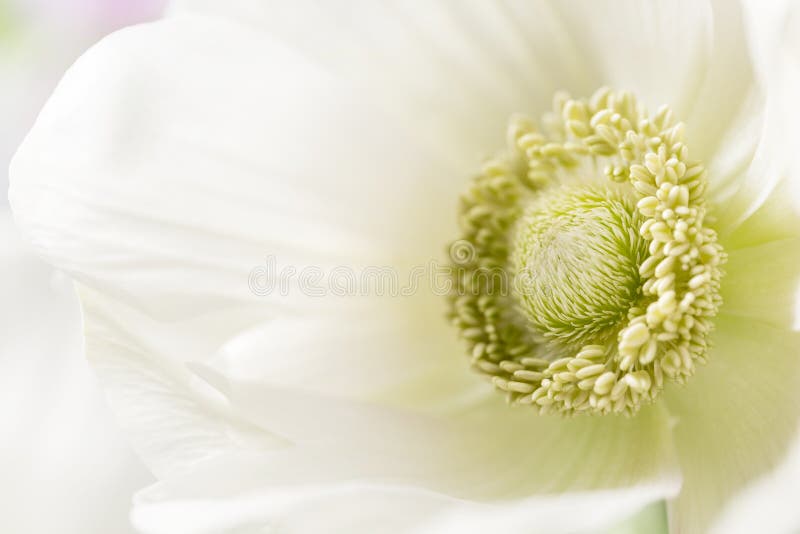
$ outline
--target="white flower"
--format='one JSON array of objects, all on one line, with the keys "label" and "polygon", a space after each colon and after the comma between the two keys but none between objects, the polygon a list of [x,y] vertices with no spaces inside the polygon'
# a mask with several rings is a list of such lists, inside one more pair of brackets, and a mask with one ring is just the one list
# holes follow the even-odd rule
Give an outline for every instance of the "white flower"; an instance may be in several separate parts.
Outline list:
[{"label": "white flower", "polygon": [[[757,528],[723,507],[751,481],[770,470],[788,451],[800,410],[798,335],[792,329],[800,228],[787,200],[796,140],[795,64],[764,60],[749,48],[741,6],[691,2],[635,3],[420,2],[263,5],[245,1],[179,5],[172,19],[119,32],[88,52],[67,74],[14,159],[11,198],[18,224],[46,258],[76,278],[83,307],[87,354],[102,377],[116,412],[160,482],[137,495],[133,521],[145,532],[353,532],[565,532],[602,525],[654,500],[670,497],[670,522],[674,532],[706,532],[722,517],[744,532]],[[469,370],[464,347],[443,320],[446,300],[423,288],[410,297],[315,298],[292,286],[287,294],[253,295],[248,279],[267,254],[292,267],[385,266],[409,270],[434,258],[456,237],[456,201],[483,158],[501,151],[506,122],[517,111],[541,117],[559,89],[586,98],[602,85],[628,89],[651,110],[668,103],[686,125],[686,146],[708,169],[707,201],[728,260],[720,292],[725,305],[714,318],[713,349],[684,389],[672,385],[632,417],[557,417],[509,407]],[[624,335],[619,348],[647,346],[644,331]],[[651,383],[640,374],[629,380],[631,390],[649,391]]]}]

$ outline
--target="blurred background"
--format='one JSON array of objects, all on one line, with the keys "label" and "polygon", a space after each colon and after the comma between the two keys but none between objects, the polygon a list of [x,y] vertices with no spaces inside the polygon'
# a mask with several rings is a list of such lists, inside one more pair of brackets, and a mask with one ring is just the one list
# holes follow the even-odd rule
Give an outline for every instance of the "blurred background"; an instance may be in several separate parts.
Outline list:
[{"label": "blurred background", "polygon": [[138,489],[150,484],[154,479],[132,453],[114,423],[94,377],[82,355],[80,313],[70,282],[35,257],[16,235],[8,208],[8,162],[63,73],[86,48],[117,28],[159,18],[165,0],[0,0],[0,191],[0,345],[0,532],[19,534],[113,534],[133,532],[127,519],[132,494]]}]

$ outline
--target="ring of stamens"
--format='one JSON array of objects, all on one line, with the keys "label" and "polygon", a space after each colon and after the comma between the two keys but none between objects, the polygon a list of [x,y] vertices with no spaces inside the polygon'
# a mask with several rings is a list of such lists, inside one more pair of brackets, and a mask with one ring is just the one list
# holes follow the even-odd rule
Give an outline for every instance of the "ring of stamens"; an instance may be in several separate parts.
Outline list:
[{"label": "ring of stamens", "polygon": [[[460,217],[461,236],[457,243],[471,247],[471,253],[455,259],[451,319],[467,342],[473,367],[489,377],[513,404],[531,405],[540,412],[575,413],[632,413],[658,395],[667,380],[683,383],[706,358],[709,333],[720,304],[719,287],[725,255],[707,221],[705,197],[707,178],[703,165],[689,159],[681,123],[674,123],[671,110],[666,106],[650,117],[632,95],[603,88],[588,99],[572,99],[560,94],[555,97],[554,112],[544,117],[541,130],[526,118],[513,117],[508,130],[509,149],[488,161],[461,198]],[[560,261],[568,251],[552,251],[564,238],[554,239],[560,228],[573,228],[580,241],[582,225],[585,235],[601,236],[590,244],[596,260],[608,268],[596,278],[568,270],[571,259]],[[567,283],[577,276],[582,277],[580,287]],[[613,257],[611,243],[620,250],[620,257]],[[603,225],[596,232],[585,225]]]}]

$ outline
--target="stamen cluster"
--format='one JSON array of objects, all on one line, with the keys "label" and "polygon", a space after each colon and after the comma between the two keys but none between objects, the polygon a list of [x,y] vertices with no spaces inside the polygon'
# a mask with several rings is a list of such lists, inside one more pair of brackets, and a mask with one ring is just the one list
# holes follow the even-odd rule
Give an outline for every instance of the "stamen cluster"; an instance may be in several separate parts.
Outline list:
[{"label": "stamen cluster", "polygon": [[[460,200],[460,239],[474,246],[474,255],[454,265],[455,283],[451,316],[468,345],[473,366],[485,375],[516,404],[534,405],[540,412],[577,413],[632,413],[658,395],[667,379],[681,383],[693,374],[696,364],[705,361],[712,321],[720,306],[719,287],[725,255],[706,219],[707,174],[701,163],[690,160],[681,123],[675,123],[667,106],[651,117],[631,94],[600,89],[589,99],[572,99],[559,93],[554,100],[554,112],[544,117],[540,128],[526,118],[514,117],[509,125],[509,149],[486,163]],[[496,277],[479,275],[501,269],[518,281],[508,287],[498,283]]]}]

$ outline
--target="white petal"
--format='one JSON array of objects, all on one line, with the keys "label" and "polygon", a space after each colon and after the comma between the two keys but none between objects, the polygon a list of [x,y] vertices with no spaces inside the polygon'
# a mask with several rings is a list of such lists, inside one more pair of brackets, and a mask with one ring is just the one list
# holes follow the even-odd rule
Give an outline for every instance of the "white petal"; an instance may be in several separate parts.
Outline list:
[{"label": "white petal", "polygon": [[[639,494],[610,491],[566,496],[550,495],[497,504],[476,504],[402,486],[368,484],[351,481],[336,485],[295,485],[284,489],[236,492],[229,470],[233,469],[233,476],[248,472],[249,466],[219,465],[203,475],[155,485],[137,495],[132,518],[144,534],[257,534],[276,527],[285,534],[304,534],[310,532],[346,532],[356,534],[380,532],[390,534],[477,534],[487,532],[551,533],[558,534],[596,533],[656,496],[660,491],[642,487]],[[608,529],[609,534],[628,532],[661,532],[652,528],[653,522],[647,520],[648,531]],[[227,489],[211,494],[197,489],[224,485]],[[230,496],[219,494],[229,490]]]},{"label": "white petal", "polygon": [[415,297],[397,298],[339,299],[334,313],[327,310],[310,310],[298,315],[286,315],[253,327],[232,338],[222,346],[211,361],[213,368],[232,378],[259,382],[349,398],[394,397],[398,404],[431,403],[433,399],[423,391],[425,383],[440,400],[445,393],[458,395],[471,387],[486,388],[486,384],[475,374],[471,373],[463,344],[446,324],[444,299],[436,295],[425,295],[423,287]]},{"label": "white petal", "polygon": [[718,317],[713,349],[709,356],[709,364],[698,371],[685,388],[672,388],[666,392],[667,405],[677,419],[674,432],[684,480],[680,495],[671,507],[670,519],[674,532],[706,532],[711,527],[725,505],[751,482],[777,466],[785,456],[795,436],[800,415],[800,359],[797,354],[800,333],[781,330],[751,319],[743,319],[723,314]]},{"label": "white petal", "polygon": [[761,17],[751,16],[749,26],[750,48],[764,97],[763,115],[760,128],[748,128],[758,135],[752,138],[757,140],[752,158],[743,165],[735,180],[728,180],[725,188],[714,190],[714,200],[720,207],[715,214],[719,220],[717,224],[723,235],[729,233],[750,216],[773,194],[790,194],[794,199],[795,206],[800,206],[800,166],[797,161],[796,150],[800,137],[796,126],[800,111],[796,96],[800,90],[800,46],[792,47],[790,42],[798,32],[791,30],[791,21],[799,18],[796,8],[793,13],[782,10],[785,26],[773,27],[774,38],[766,39],[770,52],[765,52],[765,40],[754,34],[764,33],[764,28],[759,26]]},{"label": "white petal", "polygon": [[596,68],[604,84],[633,91],[653,110],[664,103],[673,106],[679,118],[684,116],[684,111],[695,97],[711,52],[713,24],[712,10],[708,2],[661,1],[644,3],[631,0],[624,2],[595,2],[589,0],[573,4],[552,3],[563,18],[565,26],[575,41],[579,52],[585,59],[586,68]]},{"label": "white petal", "polygon": [[[390,109],[408,120],[431,144],[441,147],[466,174],[473,172],[476,155],[494,151],[509,115],[520,111],[538,117],[549,108],[552,94],[563,89],[576,96],[587,96],[602,84],[633,91],[653,110],[664,104],[672,105],[677,120],[685,121],[691,156],[708,164],[713,196],[728,199],[740,186],[759,146],[765,127],[765,88],[751,59],[754,55],[748,40],[748,19],[737,2],[653,1],[606,2],[593,0],[578,2],[409,2],[366,4],[359,2],[338,2],[335,7],[312,1],[282,7],[251,0],[238,0],[222,3],[205,0],[179,0],[173,3],[173,12],[198,12],[235,20],[282,39],[322,65],[368,89]],[[750,206],[746,203],[726,212],[726,217],[743,217]],[[764,173],[762,164],[749,174]],[[757,196],[755,207],[764,199]]]},{"label": "white petal", "polygon": [[775,470],[764,474],[729,502],[716,522],[713,530],[713,534],[746,534],[756,531],[790,534],[800,531],[800,514],[796,505],[797,493],[800,486],[800,431],[791,444],[791,451]]},{"label": "white petal", "polygon": [[[166,477],[197,470],[203,461],[237,452],[282,449],[288,476],[310,462],[339,467],[327,476],[390,479],[443,492],[483,500],[500,495],[580,491],[654,484],[662,494],[677,489],[669,433],[663,413],[654,408],[635,418],[593,418],[568,420],[534,416],[526,410],[511,410],[488,386],[446,410],[393,408],[379,400],[365,404],[343,399],[338,390],[331,396],[257,382],[232,380],[200,362],[183,367],[164,354],[187,337],[181,330],[200,332],[214,323],[214,316],[164,327],[137,311],[83,289],[87,353],[104,379],[114,408],[133,437],[135,446],[155,471]],[[450,374],[464,373],[465,366],[455,365]],[[309,368],[312,389],[318,372]],[[275,472],[261,474],[276,483]],[[311,469],[309,477],[323,472]]]},{"label": "white petal", "polygon": [[780,75],[779,71],[785,66],[783,62],[785,54],[793,54],[796,59],[800,59],[800,42],[797,38],[797,30],[800,23],[800,11],[792,0],[776,0],[766,3],[755,0],[743,0],[741,4],[746,14],[748,40],[756,69],[762,79],[768,79],[776,75]]},{"label": "white petal", "polygon": [[17,221],[44,256],[89,286],[123,298],[155,315],[170,317],[255,301],[248,285],[248,274],[271,254],[283,265],[306,266],[408,264],[436,257],[453,232],[456,194],[442,183],[453,174],[412,137],[370,107],[369,97],[342,86],[309,62],[263,36],[237,26],[201,18],[177,19],[119,31],[86,54],[67,74],[14,159],[10,197]]},{"label": "white petal", "polygon": [[[335,10],[320,2],[307,1],[282,10],[253,0],[238,0],[221,4],[206,0],[178,0],[172,4],[172,12],[200,12],[233,19],[283,37],[289,43],[350,76],[359,76],[359,67],[370,66],[368,84],[379,83],[384,91],[391,82],[420,93],[409,105],[443,92],[460,98],[474,98],[480,95],[452,95],[454,84],[463,91],[485,90],[480,102],[468,102],[477,111],[492,105],[510,112],[533,111],[541,114],[555,90],[567,90],[578,96],[586,95],[604,83],[638,92],[653,106],[669,103],[684,109],[694,100],[697,89],[719,73],[708,71],[712,63],[737,57],[725,47],[734,35],[741,37],[741,30],[714,21],[714,16],[736,18],[723,7],[714,12],[709,2],[598,2],[589,0],[569,3],[512,1],[487,3],[478,1],[384,2],[375,7],[358,2],[339,3]],[[418,85],[421,72],[433,74],[427,86]],[[711,32],[722,29],[719,43],[715,43]],[[739,93],[728,86],[728,97],[735,99]],[[444,101],[446,114],[455,104]],[[739,77],[746,84],[747,78],[740,70]],[[336,42],[335,50],[327,45]]]},{"label": "white petal", "polygon": [[783,181],[762,206],[722,241],[728,255],[722,286],[722,293],[725,313],[768,323],[786,329],[794,328],[797,323],[800,303],[800,211],[788,188],[788,181]]},{"label": "white petal", "polygon": [[[504,492],[559,491],[623,486],[670,472],[671,446],[662,412],[656,407],[644,411],[640,418],[577,418],[569,420],[546,417],[532,417],[528,411],[511,409],[494,393],[488,390],[471,404],[444,415],[386,407],[379,403],[361,403],[245,382],[225,381],[220,376],[214,386],[226,392],[231,403],[251,422],[278,433],[299,444],[332,446],[331,453],[360,456],[360,449],[398,458],[397,469],[415,472],[427,469],[431,486],[477,498],[488,498]],[[495,471],[511,478],[504,483],[484,477],[479,474]],[[404,436],[418,434],[428,439],[408,441]],[[455,471],[450,467],[463,461],[465,469]],[[564,465],[575,465],[575,470],[564,471]],[[466,487],[462,482],[465,478],[474,480]],[[405,458],[411,460],[407,466],[401,465]],[[483,459],[475,465],[470,465],[478,457]],[[540,461],[547,456],[547,466]],[[528,471],[535,467],[535,475]]]},{"label": "white petal", "polygon": [[571,420],[538,417],[484,400],[458,417],[426,416],[370,405],[240,383],[216,384],[230,393],[232,403],[253,421],[274,429],[293,440],[296,445],[269,453],[258,452],[223,455],[196,465],[190,474],[159,483],[139,498],[134,518],[146,532],[233,532],[237,528],[279,525],[291,532],[315,531],[311,526],[327,525],[331,531],[369,531],[368,525],[383,524],[386,532],[484,532],[491,528],[519,533],[534,524],[548,532],[572,532],[582,528],[595,527],[626,516],[643,504],[676,493],[680,482],[673,468],[669,431],[662,412],[653,406],[634,418],[578,418]]},{"label": "white petal", "polygon": [[586,96],[603,84],[636,92],[653,110],[664,103],[672,105],[679,119],[687,122],[694,155],[704,160],[712,158],[723,137],[742,126],[732,122],[756,89],[738,4],[685,1],[639,2],[584,1],[571,3],[510,1],[506,2],[388,2],[372,5],[355,2],[338,3],[335,8],[311,1],[282,8],[252,0],[237,0],[223,4],[206,0],[179,0],[172,5],[173,12],[199,12],[234,19],[281,38],[332,69],[375,90],[406,115],[422,121],[433,140],[457,139],[456,158],[484,151],[497,144],[497,136],[510,113],[525,112],[537,116],[548,110],[552,93],[563,89],[577,96]]},{"label": "white petal", "polygon": [[153,478],[134,455],[113,420],[94,377],[82,354],[80,309],[71,282],[38,259],[18,237],[7,208],[0,208],[0,268],[3,274],[0,284],[0,424],[3,436],[0,446],[0,467],[3,477],[0,499],[3,503],[0,530],[7,532],[57,532],[65,534],[96,534],[133,532],[128,517],[131,495],[138,489],[153,482]]},{"label": "white petal", "polygon": [[[679,486],[666,418],[655,406],[635,418],[598,418],[566,420],[534,416],[525,410],[511,410],[487,387],[484,394],[442,414],[408,411],[379,404],[353,402],[330,396],[272,387],[266,383],[230,380],[198,362],[188,368],[172,365],[161,353],[173,346],[172,334],[138,312],[83,289],[87,350],[109,388],[110,399],[141,453],[165,480],[142,500],[136,521],[147,532],[215,532],[267,522],[304,525],[310,506],[320,522],[403,519],[417,526],[429,525],[430,517],[416,515],[425,511],[436,512],[434,524],[462,530],[507,524],[511,530],[533,521],[572,528],[617,519],[647,502],[675,494]],[[371,515],[340,514],[353,491],[358,502],[375,502]],[[213,316],[205,323],[169,325],[198,332],[213,324]],[[238,492],[252,496],[242,502]],[[196,498],[187,503],[186,491]],[[579,516],[566,511],[585,510]]]},{"label": "white petal", "polygon": [[409,122],[420,137],[446,153],[464,176],[473,174],[478,160],[502,147],[507,121],[512,113],[523,112],[539,116],[550,109],[553,93],[558,90],[568,90],[577,95],[589,95],[600,83],[593,69],[576,50],[571,33],[565,29],[559,13],[547,3],[462,1],[363,2],[347,1],[332,3],[303,0],[284,5],[265,4],[256,0],[237,0],[224,3],[202,0],[180,0],[173,3],[173,12],[198,12],[234,20],[280,38],[290,46],[375,95],[389,112]]},{"label": "white petal", "polygon": [[687,142],[691,156],[707,164],[712,191],[734,178],[741,172],[741,165],[746,165],[752,157],[759,140],[758,134],[763,123],[764,97],[763,81],[758,77],[747,37],[748,19],[738,2],[710,1],[708,7],[712,13],[710,30],[706,46],[697,50],[702,66],[694,93],[685,104],[685,110],[677,109],[677,119],[685,122],[687,126]]},{"label": "white petal", "polygon": [[[508,524],[510,530],[532,521],[574,528],[617,520],[646,503],[676,494],[680,483],[665,414],[654,406],[635,418],[548,418],[509,408],[486,384],[471,398],[451,398],[452,406],[406,409],[393,398],[394,409],[382,401],[356,402],[342,398],[347,388],[328,387],[332,395],[320,394],[323,374],[310,367],[311,387],[272,387],[263,376],[259,382],[232,380],[200,362],[182,366],[163,354],[186,342],[186,332],[204,332],[225,314],[164,325],[131,308],[83,288],[87,354],[102,376],[113,406],[140,453],[164,481],[143,502],[136,519],[146,532],[218,532],[224,528],[240,528],[252,521],[303,525],[310,506],[322,522],[372,518],[339,513],[345,505],[339,502],[357,487],[358,499],[386,503],[372,511],[376,521],[401,520],[407,507],[438,514],[433,523],[466,531],[474,525]],[[203,512],[186,502],[185,490],[197,496]],[[449,380],[441,370],[431,375],[446,389]],[[427,524],[434,519],[411,514],[405,520]],[[464,373],[466,366],[454,365],[450,374]],[[245,491],[254,498],[243,503],[238,494]],[[580,515],[568,514],[568,510],[586,510]],[[281,365],[266,365],[271,373]]]},{"label": "white petal", "polygon": [[800,238],[790,238],[745,248],[730,250],[722,292],[725,313],[765,322],[783,328],[791,329],[797,324],[799,304],[798,293],[800,286]]},{"label": "white petal", "polygon": [[[796,505],[796,497],[800,483],[800,432],[789,446],[789,452],[776,468],[763,474],[727,503],[714,526],[714,534],[743,534],[755,531],[787,533],[800,531],[800,517]],[[746,2],[754,28],[756,47],[760,60],[759,64],[765,76],[784,76],[787,72],[786,53],[793,54],[795,66],[800,58],[800,42],[797,38],[800,27],[800,9],[789,2],[778,2],[766,4],[762,2]],[[770,199],[777,207],[773,216],[774,220],[794,221],[785,210],[792,195],[791,182],[773,195],[783,200]],[[762,222],[747,235],[751,241],[756,241],[776,226],[761,216]],[[796,236],[799,226],[795,221],[780,226],[782,232],[776,238]],[[778,307],[794,294],[788,289],[783,295],[773,295]],[[770,258],[766,258],[755,265],[769,264]],[[792,325],[797,328],[799,323]]]},{"label": "white petal", "polygon": [[595,68],[603,84],[631,91],[640,97],[652,113],[663,104],[671,105],[676,120],[686,123],[687,143],[692,157],[708,164],[713,188],[738,178],[743,164],[748,164],[755,151],[763,118],[764,95],[750,60],[745,17],[738,2],[665,0],[652,2],[587,1],[583,2],[554,3],[555,9],[561,12],[565,27],[573,37],[588,69]]},{"label": "white petal", "polygon": [[[285,265],[327,267],[335,262],[401,265],[432,258],[452,235],[436,177],[447,172],[419,146],[370,110],[367,102],[280,46],[236,26],[193,18],[140,27],[115,34],[86,55],[68,74],[14,160],[12,199],[17,221],[45,256],[81,281],[87,336],[87,351],[105,379],[115,405],[149,465],[161,475],[227,449],[229,433],[238,441],[270,439],[250,436],[183,366],[186,361],[212,361],[231,374],[244,370],[252,377],[292,386],[311,359],[300,365],[279,361],[294,356],[279,350],[315,350],[307,355],[322,359],[304,378],[315,390],[357,393],[402,383],[441,363],[424,359],[436,351],[461,355],[441,344],[442,334],[455,339],[441,316],[443,301],[404,309],[401,298],[385,311],[355,302],[362,315],[347,313],[348,297],[323,299],[292,289],[288,304],[279,305],[280,294],[257,298],[248,284],[251,270],[272,253]],[[248,341],[265,328],[281,337],[280,327],[295,324],[268,355],[275,359],[259,370]],[[357,330],[370,313],[374,324],[396,323],[381,331],[392,348],[384,354],[373,332]],[[324,343],[339,339],[338,346],[309,345],[316,333]],[[384,383],[363,371],[382,367]],[[342,370],[339,380],[326,380],[325,370]],[[277,316],[283,317],[274,328],[267,323]],[[298,317],[311,317],[307,324],[297,323]],[[357,368],[351,377],[344,366]],[[457,196],[447,191],[448,204]],[[467,368],[459,359],[458,373]]]},{"label": "white petal", "polygon": [[183,362],[187,360],[202,360],[226,335],[225,324],[231,322],[230,312],[208,313],[169,323],[159,322],[138,310],[82,286],[80,293],[83,314],[86,356],[99,375],[112,407],[137,452],[156,476],[163,477],[191,469],[195,462],[243,447],[273,448],[284,444],[283,440],[271,433],[254,428],[240,419],[221,395],[188,370]]}]

